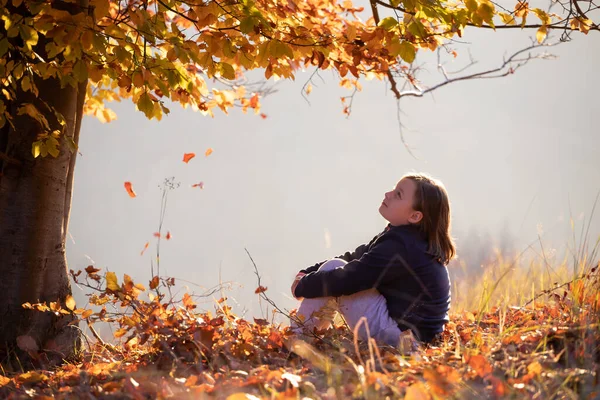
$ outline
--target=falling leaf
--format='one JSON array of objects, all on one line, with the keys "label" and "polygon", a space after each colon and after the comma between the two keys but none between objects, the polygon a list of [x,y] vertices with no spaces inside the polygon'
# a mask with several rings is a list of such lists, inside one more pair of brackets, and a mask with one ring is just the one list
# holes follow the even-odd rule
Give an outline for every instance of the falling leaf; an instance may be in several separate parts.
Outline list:
[{"label": "falling leaf", "polygon": [[170,232],[169,230],[165,236],[165,239],[168,240],[169,240],[173,237],[172,236]]},{"label": "falling leaf", "polygon": [[213,150],[212,148],[208,148],[205,153],[205,156],[210,156],[212,154]]},{"label": "falling leaf", "polygon": [[32,336],[26,335],[21,335],[16,338],[17,344],[18,347],[22,350],[28,352],[37,352],[39,348],[35,340]]},{"label": "falling leaf", "polygon": [[155,237],[160,238],[161,236],[162,235],[158,232],[156,232],[152,235]]},{"label": "falling leaf", "polygon": [[255,294],[257,294],[265,292],[267,289],[267,287],[260,286],[255,290]]},{"label": "falling leaf", "polygon": [[194,188],[200,187],[198,188],[203,189],[204,185],[204,182],[200,182],[196,184],[191,185],[193,186],[191,187]]},{"label": "falling leaf", "polygon": [[263,113],[261,113],[260,116],[262,119],[266,119],[267,117],[267,115]]},{"label": "falling leaf", "polygon": [[132,197],[132,198],[136,197],[136,194],[132,187],[132,183],[127,181],[128,182],[124,182],[124,186],[130,197]]},{"label": "falling leaf", "polygon": [[191,159],[195,157],[195,153],[185,153],[183,157],[183,162],[188,163]]},{"label": "falling leaf", "polygon": [[107,272],[105,277],[106,279],[106,288],[110,290],[117,291],[121,288],[118,284],[118,280],[116,274],[113,272]]},{"label": "falling leaf", "polygon": [[76,304],[75,300],[72,295],[67,295],[65,302],[67,308],[72,311],[73,310],[75,309]]},{"label": "falling leaf", "polygon": [[141,255],[145,254],[144,253],[147,249],[149,245],[149,242],[146,242],[143,249],[140,254]]}]

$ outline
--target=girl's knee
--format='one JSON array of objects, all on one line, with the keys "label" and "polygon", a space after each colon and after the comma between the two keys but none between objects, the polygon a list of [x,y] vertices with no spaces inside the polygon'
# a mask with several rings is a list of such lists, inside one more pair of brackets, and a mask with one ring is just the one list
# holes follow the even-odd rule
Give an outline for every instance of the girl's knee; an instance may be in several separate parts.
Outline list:
[{"label": "girl's knee", "polygon": [[334,258],[325,262],[319,267],[319,271],[324,271],[331,270],[342,267],[347,263],[346,261],[338,258]]}]

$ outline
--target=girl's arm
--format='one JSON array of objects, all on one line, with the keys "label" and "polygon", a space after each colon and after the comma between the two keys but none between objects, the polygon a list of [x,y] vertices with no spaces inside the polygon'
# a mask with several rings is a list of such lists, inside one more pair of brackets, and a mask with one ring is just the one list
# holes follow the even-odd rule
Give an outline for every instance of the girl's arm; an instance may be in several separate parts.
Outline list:
[{"label": "girl's arm", "polygon": [[342,267],[333,270],[312,272],[302,277],[295,288],[295,296],[307,298],[348,295],[372,288],[377,288],[380,283],[399,278],[400,276],[410,272],[410,267],[407,262],[408,256],[405,245],[394,240],[386,240],[376,244],[359,259],[354,260]]},{"label": "girl's arm", "polygon": [[[381,236],[381,234],[376,235],[368,244],[363,244],[358,247],[352,252],[349,251],[343,254],[336,257],[335,258],[343,259],[347,262],[351,262],[351,261],[359,259],[368,251],[370,246],[375,242],[375,240]],[[316,272],[324,262],[328,261],[325,260],[305,269],[299,271],[299,272],[307,274],[307,273]]]}]

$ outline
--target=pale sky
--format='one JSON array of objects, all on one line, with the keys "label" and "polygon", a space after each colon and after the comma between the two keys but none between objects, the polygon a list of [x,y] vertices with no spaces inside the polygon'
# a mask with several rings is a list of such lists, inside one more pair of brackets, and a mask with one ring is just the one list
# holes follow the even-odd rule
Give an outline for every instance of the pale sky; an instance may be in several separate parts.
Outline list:
[{"label": "pale sky", "polygon": [[[452,203],[453,225],[460,253],[461,235],[473,226],[496,234],[506,222],[522,247],[535,239],[540,225],[551,247],[564,248],[570,235],[569,215],[587,220],[600,185],[600,136],[597,131],[600,109],[596,96],[599,88],[600,34],[574,35],[575,41],[551,49],[557,60],[535,60],[511,76],[501,79],[464,82],[447,86],[424,98],[408,98],[401,103],[405,138],[419,159],[412,158],[401,142],[396,115],[396,103],[384,82],[363,82],[364,90],[356,95],[350,119],[343,116],[340,97],[350,93],[339,87],[332,72],[323,72],[306,103],[300,92],[311,71],[298,74],[295,82],[279,82],[278,92],[262,100],[267,119],[234,111],[228,117],[219,112],[214,119],[172,105],[170,115],[159,122],[147,120],[130,102],[116,105],[117,120],[107,125],[86,117],[82,129],[70,229],[74,241],[68,240],[69,268],[84,269],[92,259],[97,267],[130,275],[147,286],[159,217],[161,181],[173,175],[182,186],[170,193],[164,228],[172,233],[173,240],[161,242],[161,273],[208,288],[222,281],[235,281],[234,289],[225,294],[239,302],[247,317],[260,317],[254,270],[243,248],[248,248],[257,264],[270,297],[285,309],[296,306],[288,291],[296,271],[367,242],[386,226],[377,210],[384,194],[406,171],[427,171],[445,183]],[[462,39],[470,44],[457,47],[461,55],[447,69],[460,68],[468,59],[467,48],[478,63],[471,68],[473,72],[497,65],[509,51],[528,45],[532,32],[470,31]],[[596,212],[589,240],[596,241],[600,232],[600,209]],[[429,63],[426,83],[443,79]],[[123,181],[131,181],[138,196],[130,199],[123,187]],[[185,152],[195,152],[198,156],[187,164],[181,161]],[[147,240],[152,244],[143,257],[139,254]],[[203,180],[204,190],[189,186]],[[215,149],[210,158],[203,155],[208,147]],[[421,54],[416,62],[435,60]],[[75,287],[76,298],[82,299],[82,292]],[[201,293],[200,288],[190,285],[190,290]]]}]

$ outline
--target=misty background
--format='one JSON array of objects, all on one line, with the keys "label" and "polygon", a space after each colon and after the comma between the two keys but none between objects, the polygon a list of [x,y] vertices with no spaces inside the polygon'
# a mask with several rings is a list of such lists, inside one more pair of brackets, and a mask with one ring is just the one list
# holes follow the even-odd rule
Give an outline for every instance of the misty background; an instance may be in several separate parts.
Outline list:
[{"label": "misty background", "polygon": [[[351,116],[346,119],[340,97],[352,94],[339,86],[334,72],[322,71],[313,81],[313,92],[305,99],[300,92],[313,70],[297,73],[295,81],[274,82],[277,92],[261,100],[266,119],[234,109],[228,117],[218,110],[214,119],[167,103],[172,113],[159,122],[147,120],[131,103],[111,104],[119,119],[107,125],[87,116],[82,127],[67,252],[70,269],[78,270],[90,265],[117,272],[120,283],[124,272],[147,287],[155,248],[162,192],[159,185],[170,176],[182,186],[169,192],[163,232],[171,231],[172,240],[160,242],[161,275],[175,277],[180,297],[185,289],[200,294],[221,282],[231,285],[223,292],[238,315],[261,318],[264,308],[254,291],[258,284],[246,247],[256,263],[268,295],[282,308],[296,308],[297,302],[290,296],[290,285],[298,270],[366,243],[387,225],[377,211],[384,194],[407,171],[424,171],[443,181],[449,193],[459,259],[468,265],[467,273],[454,274],[454,279],[466,280],[493,256],[493,247],[501,247],[507,254],[535,246],[540,232],[545,246],[563,254],[573,242],[571,215],[579,238],[580,227],[588,222],[600,185],[599,92],[600,36],[593,32],[586,36],[576,33],[573,41],[547,50],[559,57],[554,60],[534,60],[507,78],[466,81],[448,85],[423,98],[406,98],[400,103],[402,132],[414,158],[401,140],[396,101],[385,82],[360,80],[364,88],[354,96]],[[445,55],[446,69],[457,70],[469,63],[469,53],[476,62],[466,73],[497,67],[510,52],[528,46],[535,32],[470,30],[453,46],[459,53],[458,59]],[[429,86],[444,79],[436,69],[436,55],[421,51],[416,61],[426,69],[418,76]],[[589,240],[595,242],[600,232],[600,216],[595,216],[590,227]],[[212,310],[221,292],[200,301],[200,308]],[[123,186],[124,181],[131,181],[138,197],[130,199]],[[74,286],[74,294],[80,305],[86,292]],[[196,152],[189,164],[182,163],[183,153]],[[147,241],[151,244],[143,256],[139,254]],[[203,155],[208,148],[215,150],[208,158]],[[204,189],[190,187],[204,181]]]}]

